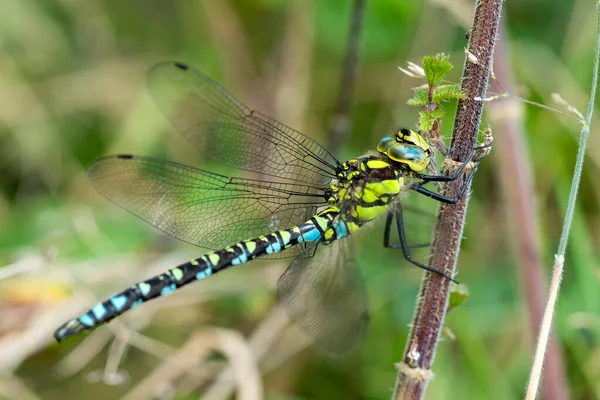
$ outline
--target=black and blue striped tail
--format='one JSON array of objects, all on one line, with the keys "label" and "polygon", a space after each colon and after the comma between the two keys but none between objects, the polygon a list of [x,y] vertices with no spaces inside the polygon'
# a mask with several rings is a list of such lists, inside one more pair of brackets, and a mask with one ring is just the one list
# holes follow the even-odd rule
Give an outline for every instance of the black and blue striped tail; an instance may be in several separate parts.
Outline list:
[{"label": "black and blue striped tail", "polygon": [[77,318],[68,321],[55,331],[54,337],[59,342],[82,331],[92,329],[101,324],[108,322],[144,302],[170,293],[180,287],[193,281],[202,279],[213,273],[213,267],[206,260],[206,256],[198,258],[180,265],[166,272],[134,285],[102,302],[95,305],[89,311]]},{"label": "black and blue striped tail", "polygon": [[[98,303],[87,312],[79,317],[68,321],[55,331],[55,339],[59,342],[82,331],[89,330],[109,321],[149,300],[166,295],[185,285],[202,279],[235,265],[242,264],[259,257],[280,252],[299,243],[326,240],[324,233],[330,228],[335,217],[339,214],[339,210],[331,208],[321,212],[302,225],[293,228],[277,231],[268,235],[241,242],[226,248],[209,253],[191,261],[182,264],[150,279],[138,283],[105,301]],[[347,234],[347,229],[342,221],[339,228],[338,238]]]}]

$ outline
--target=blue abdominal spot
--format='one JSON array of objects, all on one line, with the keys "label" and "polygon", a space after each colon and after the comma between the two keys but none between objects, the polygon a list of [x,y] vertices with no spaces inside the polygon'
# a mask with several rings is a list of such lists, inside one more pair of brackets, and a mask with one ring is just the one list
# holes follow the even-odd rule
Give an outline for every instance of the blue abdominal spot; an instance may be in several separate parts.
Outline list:
[{"label": "blue abdominal spot", "polygon": [[344,221],[337,221],[334,227],[338,239],[341,238],[346,237],[348,234],[348,232],[346,224],[345,225]]},{"label": "blue abdominal spot", "polygon": [[163,296],[167,295],[176,290],[176,286],[175,284],[171,284],[171,285],[165,287],[161,290],[160,295]]},{"label": "blue abdominal spot", "polygon": [[127,298],[126,297],[122,295],[118,295],[111,298],[110,301],[116,309],[117,311],[121,311],[127,302]]},{"label": "blue abdominal spot", "polygon": [[136,300],[133,304],[132,302],[131,309],[138,307],[141,303],[142,305],[143,301],[142,299],[140,299]]},{"label": "blue abdominal spot", "polygon": [[276,242],[271,244],[267,247],[266,251],[268,254],[277,253],[281,251],[281,245],[278,241]]},{"label": "blue abdominal spot", "polygon": [[212,268],[208,268],[196,274],[196,279],[199,280],[203,279],[211,275],[212,273]]},{"label": "blue abdominal spot", "polygon": [[316,228],[314,228],[309,231],[302,234],[302,236],[304,239],[305,240],[311,242],[319,240],[321,237],[321,235],[318,229]]},{"label": "blue abdominal spot", "polygon": [[94,321],[93,321],[92,317],[87,314],[85,314],[80,317],[79,316],[79,321],[84,325],[88,327],[90,327],[94,325]]},{"label": "blue abdominal spot", "polygon": [[100,320],[106,315],[107,311],[103,304],[101,303],[98,304],[91,308],[91,310],[94,315],[96,318],[96,319]]},{"label": "blue abdominal spot", "polygon": [[248,261],[248,258],[246,253],[244,251],[244,253],[237,257],[232,260],[232,265],[237,265],[242,264]]}]

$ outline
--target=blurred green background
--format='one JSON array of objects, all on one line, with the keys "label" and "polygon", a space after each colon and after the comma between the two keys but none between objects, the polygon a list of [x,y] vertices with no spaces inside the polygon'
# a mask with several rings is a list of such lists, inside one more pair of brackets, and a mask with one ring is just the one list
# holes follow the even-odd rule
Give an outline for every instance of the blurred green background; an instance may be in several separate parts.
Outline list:
[{"label": "blurred green background", "polygon": [[[166,298],[151,302],[108,325],[57,346],[51,335],[60,324],[117,291],[204,252],[170,238],[95,193],[84,177],[87,164],[113,152],[158,156],[194,166],[203,166],[203,159],[162,117],[144,89],[147,70],[156,62],[179,59],[203,71],[248,104],[326,144],[339,89],[353,5],[345,0],[215,0],[173,1],[145,0],[2,0],[0,12],[0,262],[0,399],[147,399],[251,399],[260,382],[266,399],[388,399],[395,380],[394,364],[401,359],[423,271],[401,262],[400,253],[382,248],[380,226],[363,236],[359,257],[369,289],[372,318],[366,341],[347,358],[329,358],[286,321],[276,306],[275,284],[287,262],[255,262],[188,287]],[[457,278],[471,288],[469,302],[448,314],[446,335],[438,350],[427,399],[522,399],[538,330],[531,310],[544,301],[547,278],[559,238],[576,150],[579,125],[562,115],[522,103],[485,103],[497,143],[475,176]],[[403,74],[396,68],[440,52],[448,53],[456,66],[448,78],[459,82],[473,7],[472,1],[429,1],[367,0],[348,137],[335,145],[340,160],[374,149],[380,138],[398,125],[414,127],[418,111],[405,105],[413,87],[424,83]],[[494,63],[500,86],[515,95],[563,109],[552,102],[551,94],[556,91],[581,111],[586,108],[595,42],[595,5],[592,1],[530,0],[504,4],[503,58]],[[600,146],[595,119],[567,259],[553,335],[559,345],[543,398],[600,399],[599,184]],[[532,204],[530,220],[515,212],[509,196],[519,196]],[[534,246],[524,252],[519,250],[523,222],[532,227]],[[522,116],[522,135],[511,136],[503,120]],[[448,107],[444,133],[450,136],[454,104]],[[516,184],[531,171],[533,180],[525,188]]]}]

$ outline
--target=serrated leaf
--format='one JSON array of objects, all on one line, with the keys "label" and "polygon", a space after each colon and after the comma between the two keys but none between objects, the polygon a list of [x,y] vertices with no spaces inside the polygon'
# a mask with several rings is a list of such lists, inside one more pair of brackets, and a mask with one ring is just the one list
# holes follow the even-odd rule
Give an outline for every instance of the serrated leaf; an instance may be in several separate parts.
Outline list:
[{"label": "serrated leaf", "polygon": [[454,66],[448,61],[449,57],[445,53],[440,53],[433,57],[429,56],[425,56],[422,61],[424,70],[428,83],[429,87],[435,87],[440,84],[445,77],[448,73]]},{"label": "serrated leaf", "polygon": [[419,119],[419,129],[422,131],[429,131],[431,130],[436,119],[441,118],[446,112],[441,109],[436,109],[431,111],[421,111]]},{"label": "serrated leaf", "polygon": [[464,98],[464,94],[460,89],[459,85],[453,84],[448,85],[443,85],[439,86],[434,89],[432,98],[434,103],[440,104],[440,103],[451,100]]},{"label": "serrated leaf", "polygon": [[433,124],[435,120],[435,119],[430,117],[432,116],[428,113],[424,111],[420,113],[419,122],[419,129],[422,131],[429,131],[433,128]]},{"label": "serrated leaf", "polygon": [[414,91],[413,97],[407,101],[407,104],[412,106],[423,107],[427,105],[428,103],[428,90],[421,88],[415,88]]}]

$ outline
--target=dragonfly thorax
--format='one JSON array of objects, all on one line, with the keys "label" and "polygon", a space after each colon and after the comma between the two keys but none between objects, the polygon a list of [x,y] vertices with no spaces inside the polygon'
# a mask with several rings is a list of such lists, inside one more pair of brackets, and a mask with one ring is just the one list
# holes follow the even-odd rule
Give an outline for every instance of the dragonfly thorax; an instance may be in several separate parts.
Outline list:
[{"label": "dragonfly thorax", "polygon": [[352,230],[375,218],[387,209],[388,205],[396,199],[403,185],[403,175],[395,164],[379,156],[372,155],[359,158],[354,158],[340,164],[339,177],[328,189],[328,201],[342,210],[341,217],[348,222]]},{"label": "dragonfly thorax", "polygon": [[388,158],[393,162],[399,165],[402,170],[409,172],[421,172],[427,167],[431,153],[427,141],[418,133],[409,129],[401,129],[397,131],[395,136],[388,135],[383,138],[377,146],[377,150]]}]

